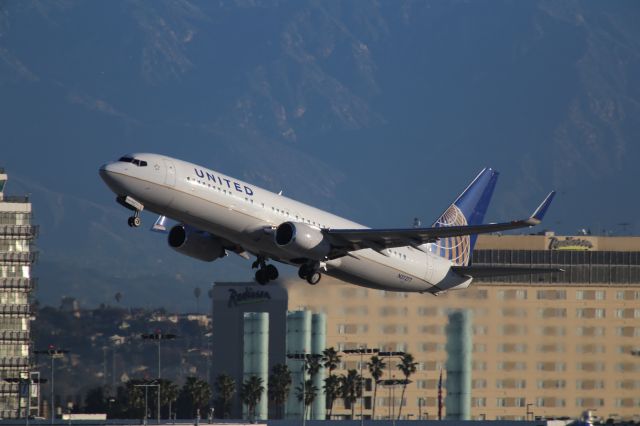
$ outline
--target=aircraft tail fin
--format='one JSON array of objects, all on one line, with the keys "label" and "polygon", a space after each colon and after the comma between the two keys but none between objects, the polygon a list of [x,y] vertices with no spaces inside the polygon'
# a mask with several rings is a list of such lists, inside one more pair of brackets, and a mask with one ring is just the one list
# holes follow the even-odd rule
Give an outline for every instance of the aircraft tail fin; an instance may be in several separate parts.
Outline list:
[{"label": "aircraft tail fin", "polygon": [[[484,168],[476,177],[436,221],[432,227],[462,226],[482,224],[496,184],[499,173],[491,168]],[[459,266],[469,265],[473,249],[478,235],[464,235],[461,236],[442,238],[433,244],[431,250],[442,257],[449,259],[455,264]]]}]

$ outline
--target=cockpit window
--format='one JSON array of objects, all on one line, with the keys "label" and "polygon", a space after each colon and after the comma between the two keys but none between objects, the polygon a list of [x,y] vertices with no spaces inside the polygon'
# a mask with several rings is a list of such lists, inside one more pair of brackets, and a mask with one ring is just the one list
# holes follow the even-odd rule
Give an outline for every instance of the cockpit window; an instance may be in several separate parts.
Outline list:
[{"label": "cockpit window", "polygon": [[119,161],[124,162],[135,164],[137,166],[142,167],[146,167],[148,162],[130,157],[124,156],[119,159]]}]

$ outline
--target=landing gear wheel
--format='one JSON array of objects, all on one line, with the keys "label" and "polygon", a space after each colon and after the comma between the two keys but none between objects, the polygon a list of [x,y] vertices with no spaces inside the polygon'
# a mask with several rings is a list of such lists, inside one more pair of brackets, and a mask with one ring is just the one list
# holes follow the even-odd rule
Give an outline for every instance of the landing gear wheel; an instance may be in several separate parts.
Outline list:
[{"label": "landing gear wheel", "polygon": [[138,227],[142,224],[141,219],[137,214],[128,218],[128,225],[131,227]]},{"label": "landing gear wheel", "polygon": [[256,271],[255,276],[255,280],[261,285],[265,285],[267,284],[269,280],[266,273],[265,269],[261,268]]},{"label": "landing gear wheel", "polygon": [[279,273],[276,267],[275,266],[270,264],[263,268],[265,270],[268,280],[272,281],[277,279],[279,275]]},{"label": "landing gear wheel", "polygon": [[298,276],[302,279],[307,279],[310,269],[307,264],[302,264],[304,265],[301,265],[298,271]]},{"label": "landing gear wheel", "polygon": [[310,271],[312,272],[308,274],[306,278],[307,282],[312,285],[316,285],[320,280],[322,276],[320,272],[318,271]]}]

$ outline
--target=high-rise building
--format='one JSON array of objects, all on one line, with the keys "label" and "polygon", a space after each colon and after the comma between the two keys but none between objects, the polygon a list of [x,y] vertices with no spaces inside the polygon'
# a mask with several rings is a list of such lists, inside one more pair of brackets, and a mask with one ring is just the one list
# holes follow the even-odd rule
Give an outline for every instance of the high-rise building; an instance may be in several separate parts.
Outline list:
[{"label": "high-rise building", "polygon": [[39,391],[37,380],[31,380],[38,374],[31,372],[30,355],[30,324],[32,316],[30,304],[30,296],[35,283],[31,273],[31,267],[36,258],[36,253],[33,249],[33,242],[37,233],[37,227],[32,224],[32,206],[26,196],[5,196],[7,174],[0,168],[0,418],[13,418],[24,417],[29,409],[31,415],[37,415],[39,407],[38,395]]}]

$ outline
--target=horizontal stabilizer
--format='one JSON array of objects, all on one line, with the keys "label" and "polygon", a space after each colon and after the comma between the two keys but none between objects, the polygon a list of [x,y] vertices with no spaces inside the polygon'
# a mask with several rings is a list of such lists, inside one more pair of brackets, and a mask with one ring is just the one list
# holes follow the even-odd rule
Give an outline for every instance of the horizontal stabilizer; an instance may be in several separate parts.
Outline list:
[{"label": "horizontal stabilizer", "polygon": [[505,267],[487,266],[477,265],[475,266],[452,266],[452,271],[461,276],[467,276],[475,278],[504,276],[528,274],[544,274],[560,272],[564,272],[564,270],[560,268],[550,267],[533,267],[535,268],[524,266],[521,267],[517,266]]}]

